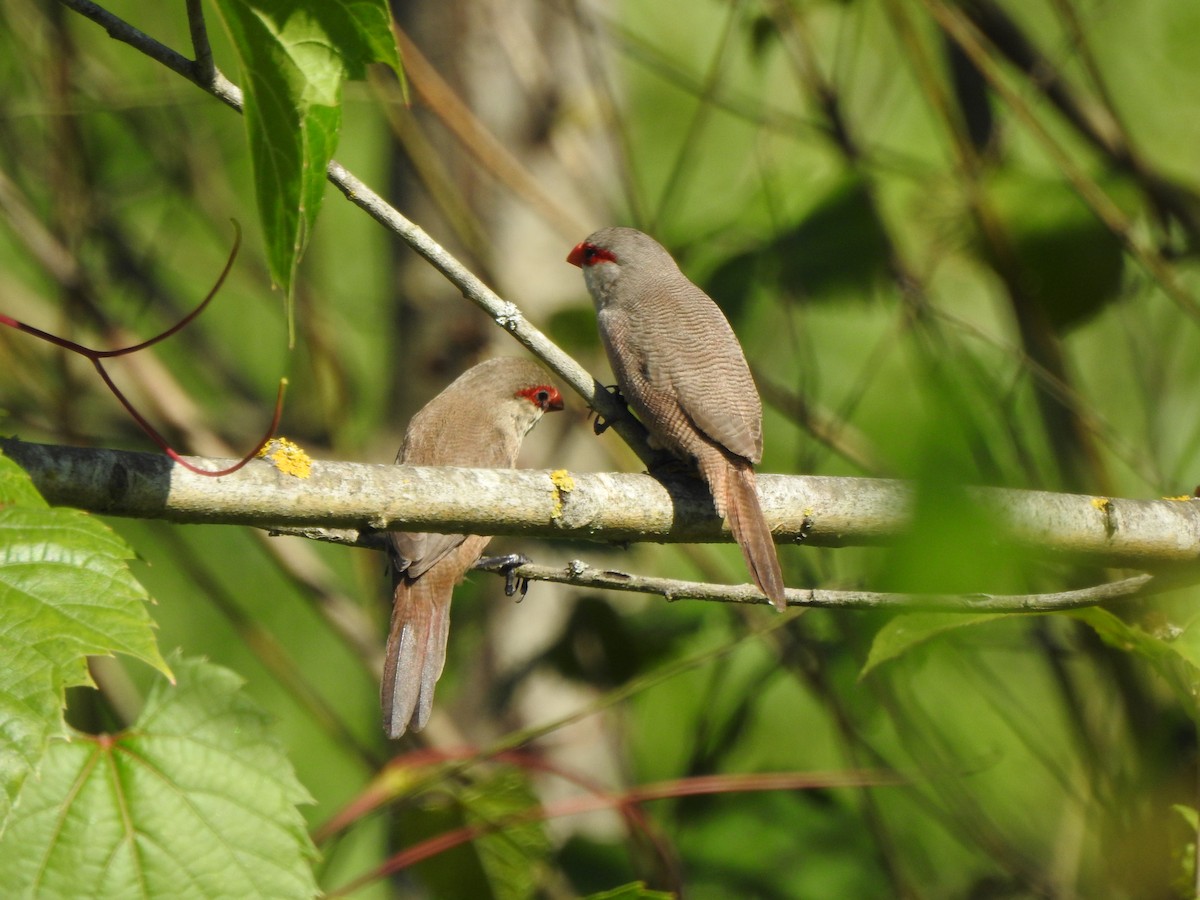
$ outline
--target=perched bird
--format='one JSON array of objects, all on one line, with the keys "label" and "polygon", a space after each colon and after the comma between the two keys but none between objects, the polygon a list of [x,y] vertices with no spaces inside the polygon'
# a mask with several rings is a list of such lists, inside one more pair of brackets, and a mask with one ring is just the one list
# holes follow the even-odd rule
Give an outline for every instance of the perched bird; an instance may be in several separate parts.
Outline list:
[{"label": "perched bird", "polygon": [[[479,558],[491,537],[473,535],[395,532],[390,535],[389,557],[393,578],[394,599],[381,690],[384,730],[390,738],[400,737],[409,728],[420,731],[428,721],[436,683],[444,666],[449,626],[449,608],[453,589]],[[546,412],[564,408],[560,392],[549,382],[544,368],[529,359],[495,358],[476,365],[457,378],[412,418],[396,461],[405,465],[497,468],[514,466],[523,438]]]},{"label": "perched bird", "polygon": [[785,608],[784,584],[772,535],[761,509],[753,467],[762,456],[762,405],[739,342],[722,312],[710,297],[685,276],[667,250],[647,234],[622,226],[598,230],[572,249],[566,261],[580,267],[597,311],[600,334],[623,397],[650,432],[651,440],[680,459],[694,463],[710,489],[718,515],[727,519],[756,585],[779,610]]}]

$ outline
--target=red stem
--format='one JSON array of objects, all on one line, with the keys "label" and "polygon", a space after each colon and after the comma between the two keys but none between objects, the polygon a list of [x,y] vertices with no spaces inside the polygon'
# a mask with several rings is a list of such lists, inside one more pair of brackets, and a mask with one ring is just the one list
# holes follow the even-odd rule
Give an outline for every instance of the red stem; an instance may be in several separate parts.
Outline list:
[{"label": "red stem", "polygon": [[836,773],[765,773],[741,776],[733,775],[702,776],[638,786],[625,791],[570,798],[550,807],[536,806],[514,813],[498,822],[461,827],[426,840],[396,854],[380,866],[327,895],[333,897],[348,895],[367,884],[435,855],[499,830],[546,819],[617,807],[622,808],[649,801],[695,795],[770,790],[795,790],[842,786],[897,785],[904,783],[903,779],[889,773],[870,771],[849,771]]},{"label": "red stem", "polygon": [[204,470],[185,460],[128,400],[104,368],[101,360],[129,354],[145,349],[176,334],[198,317],[219,292],[231,270],[240,248],[241,236],[240,225],[234,220],[235,240],[226,262],[216,282],[198,306],[170,328],[141,343],[111,350],[98,350],[47,332],[0,313],[0,323],[28,334],[89,359],[105,384],[143,431],[175,462],[194,473],[214,477],[231,474],[241,468],[257,455],[273,436],[281,418],[287,379],[280,380],[273,418],[267,432],[254,448],[234,465],[218,471]]}]

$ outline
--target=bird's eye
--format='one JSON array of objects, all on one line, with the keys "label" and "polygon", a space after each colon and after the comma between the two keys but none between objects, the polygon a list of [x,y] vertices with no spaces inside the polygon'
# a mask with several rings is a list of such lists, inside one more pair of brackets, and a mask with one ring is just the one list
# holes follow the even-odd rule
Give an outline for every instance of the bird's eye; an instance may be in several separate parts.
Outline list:
[{"label": "bird's eye", "polygon": [[596,258],[597,250],[593,245],[587,245],[584,249],[584,260],[590,262]]},{"label": "bird's eye", "polygon": [[539,404],[546,404],[550,399],[550,394],[548,390],[544,389],[539,389],[536,394],[536,398]]}]

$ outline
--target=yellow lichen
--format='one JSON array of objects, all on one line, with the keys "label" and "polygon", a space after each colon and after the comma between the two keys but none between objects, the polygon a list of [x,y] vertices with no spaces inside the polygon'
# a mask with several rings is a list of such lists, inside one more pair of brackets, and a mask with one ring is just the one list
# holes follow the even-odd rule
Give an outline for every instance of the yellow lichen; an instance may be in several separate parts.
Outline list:
[{"label": "yellow lichen", "polygon": [[550,472],[550,479],[556,490],[552,517],[556,519],[561,516],[563,509],[563,495],[575,490],[575,482],[567,470],[559,469]]},{"label": "yellow lichen", "polygon": [[1163,497],[1162,499],[1170,501],[1176,501],[1183,502],[1190,501],[1197,498],[1190,495],[1180,495],[1176,496],[1171,496]]},{"label": "yellow lichen", "polygon": [[272,462],[281,473],[299,478],[307,478],[311,475],[312,460],[304,450],[293,442],[285,438],[277,437],[268,442],[259,452],[258,456],[265,458]]},{"label": "yellow lichen", "polygon": [[1091,500],[1091,503],[1096,509],[1108,512],[1112,505],[1111,499],[1102,497],[1096,497]]}]

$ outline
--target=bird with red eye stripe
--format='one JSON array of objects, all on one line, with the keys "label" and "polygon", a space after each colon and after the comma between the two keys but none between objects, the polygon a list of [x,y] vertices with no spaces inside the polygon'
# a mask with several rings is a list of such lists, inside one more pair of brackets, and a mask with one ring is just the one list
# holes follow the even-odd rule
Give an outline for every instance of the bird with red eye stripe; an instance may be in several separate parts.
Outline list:
[{"label": "bird with red eye stripe", "polygon": [[709,487],[717,514],[727,520],[755,584],[778,610],[786,607],[785,588],[771,530],[762,512],[754,468],[762,456],[762,412],[760,398],[738,339],[717,304],[685,276],[667,250],[649,236],[632,228],[610,227],[595,232],[572,249],[566,261],[581,268],[596,309],[600,335],[623,397],[650,433],[651,444],[666,449],[681,460],[694,464]]},{"label": "bird with red eye stripe", "polygon": [[[449,609],[453,589],[477,561],[491,538],[486,536],[403,532],[389,534],[389,557],[393,580],[393,604],[381,691],[384,730],[392,739],[423,728],[429,719],[436,684],[444,667],[449,627]],[[524,437],[546,412],[564,409],[562,396],[539,364],[526,359],[496,358],[482,362],[460,376],[418,412],[408,426],[396,462],[407,465],[505,468],[514,466]]]}]

